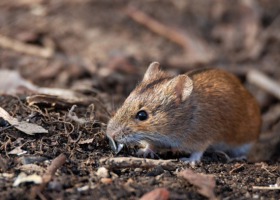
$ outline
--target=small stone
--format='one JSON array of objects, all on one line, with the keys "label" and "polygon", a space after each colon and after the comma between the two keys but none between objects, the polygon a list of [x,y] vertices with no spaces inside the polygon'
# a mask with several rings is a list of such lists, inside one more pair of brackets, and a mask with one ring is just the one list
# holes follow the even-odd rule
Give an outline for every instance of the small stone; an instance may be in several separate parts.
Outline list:
[{"label": "small stone", "polygon": [[130,184],[134,182],[132,178],[129,178],[126,182],[126,184]]},{"label": "small stone", "polygon": [[259,195],[257,194],[253,194],[253,199],[259,199]]},{"label": "small stone", "polygon": [[247,198],[251,198],[251,196],[249,192],[246,192],[245,197]]},{"label": "small stone", "polygon": [[107,169],[104,167],[100,167],[100,169],[99,167],[97,171],[96,174],[99,178],[108,178],[109,177],[109,173]]},{"label": "small stone", "polygon": [[140,168],[136,168],[135,167],[134,172],[142,172],[144,170]]},{"label": "small stone", "polygon": [[113,180],[110,178],[101,178],[100,181],[105,184],[111,184]]}]

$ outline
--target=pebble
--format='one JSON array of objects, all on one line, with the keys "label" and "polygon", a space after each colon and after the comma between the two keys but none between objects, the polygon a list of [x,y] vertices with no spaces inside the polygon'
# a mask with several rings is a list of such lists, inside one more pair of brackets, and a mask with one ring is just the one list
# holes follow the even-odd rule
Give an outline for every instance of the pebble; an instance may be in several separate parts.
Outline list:
[{"label": "pebble", "polygon": [[100,181],[105,184],[110,184],[114,181],[110,178],[101,178]]},{"label": "pebble", "polygon": [[102,167],[98,168],[98,169],[96,173],[96,175],[100,178],[108,178],[109,176],[108,168],[107,170],[105,167]]},{"label": "pebble", "polygon": [[142,172],[144,170],[141,168],[136,168],[135,167],[134,172]]}]

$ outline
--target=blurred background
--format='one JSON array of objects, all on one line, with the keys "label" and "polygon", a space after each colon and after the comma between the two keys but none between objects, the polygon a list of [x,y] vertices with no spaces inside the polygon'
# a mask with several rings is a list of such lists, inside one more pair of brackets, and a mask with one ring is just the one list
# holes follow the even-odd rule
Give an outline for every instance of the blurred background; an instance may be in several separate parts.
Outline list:
[{"label": "blurred background", "polygon": [[[10,94],[14,93],[13,87],[26,86],[23,80],[34,83],[32,87],[67,88],[98,94],[110,113],[123,102],[126,97],[139,81],[150,62],[159,60],[162,68],[174,74],[182,73],[192,69],[207,67],[218,67],[236,74],[259,101],[264,117],[263,132],[270,131],[277,125],[279,131],[280,107],[279,101],[280,95],[279,89],[280,67],[280,2],[276,0],[177,0],[173,1],[161,0],[129,1],[97,0],[1,0],[0,5],[0,76],[0,90]],[[8,79],[6,68],[19,74]]]},{"label": "blurred background", "polygon": [[[31,160],[41,166],[46,167],[43,160],[56,158],[61,153],[67,153],[67,160],[59,174],[42,194],[41,199],[79,199],[83,197],[101,199],[136,199],[157,186],[170,188],[172,199],[202,199],[195,191],[175,176],[175,171],[152,169],[128,168],[110,171],[102,181],[96,172],[100,164],[100,159],[114,157],[104,133],[109,118],[141,79],[149,64],[154,61],[158,61],[163,69],[174,75],[194,69],[210,67],[220,68],[235,74],[257,99],[261,108],[263,121],[261,138],[248,157],[249,162],[221,164],[220,156],[212,157],[210,162],[203,163],[196,168],[198,172],[214,174],[217,178],[216,194],[222,198],[233,199],[255,198],[259,199],[279,198],[280,116],[280,0],[143,0],[139,1],[117,0],[0,0],[0,106],[17,120],[42,126],[47,130],[48,134],[27,135],[17,130],[0,116],[0,171],[8,175],[1,175],[0,191],[2,199],[30,199],[30,195],[36,196],[30,184],[25,187],[14,187],[13,183],[19,172],[34,173],[35,168],[23,168]],[[278,186],[278,190],[252,190],[252,186],[272,186]],[[177,170],[186,167],[183,163],[176,162]],[[250,161],[268,161],[251,164]],[[131,156],[122,152],[119,156]]]},{"label": "blurred background", "polygon": [[[276,0],[178,0],[174,1],[160,0],[130,1],[94,0],[0,0],[0,67],[5,68],[19,70],[24,77],[41,86],[69,87],[77,81],[88,79],[94,82],[96,88],[108,92],[128,92],[139,79],[149,63],[153,61],[159,61],[163,67],[176,73],[199,67],[220,67],[232,72],[243,78],[250,69],[258,69],[275,79],[279,80],[280,46],[280,2]],[[122,90],[124,82],[128,82],[132,85]],[[29,46],[36,48],[30,51]]]}]

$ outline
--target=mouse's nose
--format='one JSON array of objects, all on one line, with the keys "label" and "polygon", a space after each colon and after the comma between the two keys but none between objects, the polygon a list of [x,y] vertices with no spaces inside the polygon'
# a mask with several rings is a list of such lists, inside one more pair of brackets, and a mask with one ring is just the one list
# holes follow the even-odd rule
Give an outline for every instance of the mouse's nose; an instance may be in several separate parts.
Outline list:
[{"label": "mouse's nose", "polygon": [[107,136],[109,140],[109,144],[112,150],[117,154],[123,149],[124,145],[125,144],[120,143],[116,143],[113,137],[112,137],[108,135]]}]

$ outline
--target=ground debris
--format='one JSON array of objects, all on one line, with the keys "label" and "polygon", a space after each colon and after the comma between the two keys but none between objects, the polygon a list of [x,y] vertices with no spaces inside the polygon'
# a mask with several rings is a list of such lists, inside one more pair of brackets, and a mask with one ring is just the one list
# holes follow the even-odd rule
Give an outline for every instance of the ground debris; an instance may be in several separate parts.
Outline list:
[{"label": "ground debris", "polygon": [[155,189],[147,193],[140,198],[140,200],[168,200],[169,198],[169,191],[167,189],[163,188],[159,188]]},{"label": "ground debris", "polygon": [[185,179],[190,183],[197,187],[198,187],[198,192],[202,195],[210,199],[211,200],[216,200],[218,199],[215,194],[214,191],[215,185],[216,187],[216,182],[214,177],[213,175],[209,175],[198,173],[196,173],[189,169],[186,169],[178,173],[179,178],[180,177],[182,177]]},{"label": "ground debris", "polygon": [[252,189],[255,190],[280,190],[280,177],[278,177],[275,184],[267,186],[253,186]]},{"label": "ground debris", "polygon": [[26,175],[26,174],[22,172],[23,173],[20,173],[14,182],[13,185],[15,187],[19,186],[21,183],[32,182],[35,184],[41,184],[42,182],[42,177],[36,174],[28,175]]},{"label": "ground debris", "polygon": [[120,168],[153,168],[159,166],[166,170],[175,170],[177,167],[175,162],[177,161],[175,160],[157,160],[144,158],[126,157],[118,157],[114,158],[103,158],[99,160],[100,164],[106,166],[110,169],[113,168],[113,169]]},{"label": "ground debris", "polygon": [[34,198],[38,195],[41,195],[41,193],[44,189],[46,185],[50,182],[58,168],[60,168],[66,161],[66,156],[63,154],[61,154],[53,160],[51,164],[47,169],[45,173],[42,177],[42,183],[40,185],[36,186],[33,187],[31,193],[31,199],[36,199]]},{"label": "ground debris", "polygon": [[47,130],[42,127],[38,125],[34,124],[24,121],[17,121],[19,120],[13,117],[6,111],[1,107],[0,108],[0,117],[4,118],[7,121],[13,126],[17,129],[29,135],[34,135],[38,133],[48,133],[48,130]]}]

